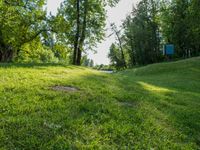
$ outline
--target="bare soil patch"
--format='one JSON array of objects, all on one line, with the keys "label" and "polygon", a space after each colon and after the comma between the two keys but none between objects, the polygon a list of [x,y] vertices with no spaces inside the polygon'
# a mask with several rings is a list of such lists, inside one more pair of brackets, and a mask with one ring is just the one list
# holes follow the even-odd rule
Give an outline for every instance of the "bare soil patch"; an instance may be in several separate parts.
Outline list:
[{"label": "bare soil patch", "polygon": [[79,89],[75,87],[69,86],[55,86],[51,88],[56,91],[70,92],[74,92],[79,91]]},{"label": "bare soil patch", "polygon": [[118,103],[120,106],[129,107],[136,107],[137,104],[134,102],[130,102],[120,101],[122,102],[118,102]]}]

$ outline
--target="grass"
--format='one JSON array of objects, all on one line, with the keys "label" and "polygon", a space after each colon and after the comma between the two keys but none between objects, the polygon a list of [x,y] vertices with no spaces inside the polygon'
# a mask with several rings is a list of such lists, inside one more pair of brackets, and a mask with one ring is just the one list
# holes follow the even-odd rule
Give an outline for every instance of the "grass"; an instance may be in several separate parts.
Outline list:
[{"label": "grass", "polygon": [[[48,64],[46,65],[32,65],[0,64],[0,149],[53,149],[57,150],[70,149],[165,149],[200,149],[200,57],[175,62],[150,65],[140,68],[128,70],[113,74],[107,74],[81,67]],[[71,86],[80,89],[76,92],[69,92],[55,91],[50,87],[57,86]]]}]

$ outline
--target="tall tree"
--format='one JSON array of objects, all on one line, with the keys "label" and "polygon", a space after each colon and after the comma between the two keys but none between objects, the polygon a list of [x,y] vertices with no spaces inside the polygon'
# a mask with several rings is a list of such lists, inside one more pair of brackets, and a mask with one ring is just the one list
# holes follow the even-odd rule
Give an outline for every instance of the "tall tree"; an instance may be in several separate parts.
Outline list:
[{"label": "tall tree", "polygon": [[133,10],[130,16],[128,16],[124,23],[125,33],[130,60],[132,61],[132,65],[142,65],[157,62],[159,61],[160,53],[161,55],[160,48],[160,40],[159,29],[157,19],[158,12],[157,14],[158,9],[158,5],[156,0],[142,0],[137,6],[137,8],[133,8]]},{"label": "tall tree", "polygon": [[189,33],[188,26],[189,25],[187,21],[188,9],[189,5],[188,0],[174,0],[171,5],[172,13],[173,11],[172,17],[171,15],[172,19],[171,22],[172,22],[171,26],[172,30],[172,37],[171,41],[175,44],[176,50],[178,57],[187,57],[188,55],[189,46],[190,40],[188,36]]},{"label": "tall tree", "polygon": [[199,53],[199,45],[200,43],[198,39],[199,39],[200,31],[199,21],[200,9],[199,10],[200,2],[197,0],[172,0],[174,1],[167,0],[163,0],[162,3],[160,11],[160,22],[162,33],[164,40],[165,43],[171,43],[175,45],[175,47],[176,57],[180,57],[184,58],[192,56],[197,56]]},{"label": "tall tree", "polygon": [[71,48],[73,48],[73,54],[72,58],[73,58],[72,62],[76,65],[80,65],[81,64],[82,52],[86,50],[87,48],[91,49],[95,46],[97,42],[99,42],[103,39],[104,35],[104,31],[106,16],[106,12],[105,7],[106,5],[110,5],[112,6],[118,2],[118,0],[107,0],[109,1],[101,0],[96,1],[92,0],[65,0],[62,4],[59,10],[59,12],[57,16],[61,16],[65,19],[62,20],[69,23],[67,23],[69,26],[70,30],[66,30],[65,32],[65,36],[63,37],[67,38],[67,41]]},{"label": "tall tree", "polygon": [[80,38],[79,43],[78,51],[77,60],[76,64],[79,65],[81,64],[81,60],[83,48],[86,34],[87,22],[88,8],[88,0],[85,0],[83,5],[84,5],[83,20],[82,30]]},{"label": "tall tree", "polygon": [[189,36],[188,36],[190,39],[191,44],[190,42],[191,57],[192,56],[196,56],[200,55],[200,39],[199,41],[200,37],[200,1],[198,0],[191,0],[190,3],[190,4],[188,12],[189,13],[188,17],[189,31]]},{"label": "tall tree", "polygon": [[78,64],[77,58],[79,49],[79,45],[80,31],[80,0],[76,0],[76,12],[77,10],[76,15],[76,36],[74,42],[74,50],[73,59],[73,63],[74,65]]}]

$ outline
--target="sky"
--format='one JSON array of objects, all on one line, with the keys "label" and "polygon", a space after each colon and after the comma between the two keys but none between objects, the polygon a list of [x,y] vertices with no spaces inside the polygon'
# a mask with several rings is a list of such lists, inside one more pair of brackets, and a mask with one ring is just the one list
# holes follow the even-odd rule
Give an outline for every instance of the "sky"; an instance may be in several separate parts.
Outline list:
[{"label": "sky", "polygon": [[[106,8],[107,10],[106,30],[110,28],[110,23],[115,23],[119,28],[122,23],[122,22],[131,11],[133,7],[133,5],[135,5],[137,4],[139,0],[121,0],[116,6],[111,8],[109,7]],[[107,56],[108,56],[109,50],[110,45],[114,42],[115,42],[115,37],[114,35],[108,38],[105,38],[102,42],[98,44],[96,49],[96,53],[95,53],[91,51],[88,52],[88,58],[93,59],[95,64],[109,64],[109,60]],[[60,5],[60,3],[64,0],[47,0],[47,11],[53,13],[51,14],[55,15],[57,11],[57,9]],[[109,30],[106,31],[106,36],[110,35],[112,32]]]}]

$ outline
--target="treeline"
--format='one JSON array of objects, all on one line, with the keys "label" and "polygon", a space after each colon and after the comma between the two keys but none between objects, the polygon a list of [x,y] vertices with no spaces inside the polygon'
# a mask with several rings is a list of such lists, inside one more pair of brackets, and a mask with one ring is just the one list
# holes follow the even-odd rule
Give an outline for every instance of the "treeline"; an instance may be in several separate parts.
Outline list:
[{"label": "treeline", "polygon": [[110,48],[109,58],[111,59],[111,63],[118,68],[122,68],[131,67],[137,65],[142,65],[164,61],[165,57],[163,55],[163,48],[164,44],[174,44],[175,48],[175,53],[172,58],[184,58],[196,56],[200,55],[200,0],[141,0],[138,4],[136,8],[134,7],[130,15],[126,19],[123,23],[123,26],[119,29],[117,31],[118,36],[120,36],[120,40],[117,40],[118,42],[112,44]]},{"label": "treeline", "polygon": [[[47,14],[47,11],[43,9],[46,5],[46,0],[0,0],[0,62],[8,62],[12,61],[23,62],[64,62],[76,65],[86,64],[88,60],[84,56],[88,49],[93,49],[99,41],[100,42],[104,37],[104,30],[106,18],[106,13],[105,6],[113,6],[119,1],[117,0],[64,0],[58,10],[58,12],[55,16]],[[93,62],[89,61],[90,65],[93,65]]]}]

